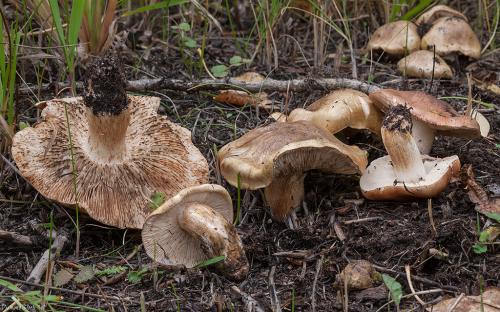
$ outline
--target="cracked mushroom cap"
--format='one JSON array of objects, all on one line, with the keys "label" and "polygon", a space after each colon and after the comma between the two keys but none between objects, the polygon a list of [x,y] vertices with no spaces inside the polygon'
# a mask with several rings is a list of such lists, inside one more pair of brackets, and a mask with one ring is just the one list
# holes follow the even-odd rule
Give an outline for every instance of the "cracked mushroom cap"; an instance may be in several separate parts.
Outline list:
[{"label": "cracked mushroom cap", "polygon": [[481,46],[478,38],[468,23],[463,19],[459,17],[444,17],[437,20],[430,29],[423,37],[421,41],[421,49],[428,50],[426,49],[432,50],[434,46],[436,53],[442,56],[450,54],[457,53],[476,59],[480,59],[481,50]]},{"label": "cracked mushroom cap", "polygon": [[371,200],[389,200],[387,201],[415,198],[433,198],[440,194],[447,186],[452,178],[458,174],[461,166],[458,156],[455,155],[441,159],[423,155],[422,160],[426,175],[420,181],[414,182],[403,182],[398,180],[395,174],[391,158],[390,156],[385,156],[372,161],[360,179],[360,187],[364,197]]},{"label": "cracked mushroom cap", "polygon": [[[330,93],[314,102],[305,109],[300,108],[294,109],[285,121],[291,122],[301,120],[307,120],[318,126],[326,129],[334,134],[348,127],[356,129],[368,129],[374,133],[380,134],[382,115],[378,108],[374,106],[372,102],[367,95],[359,91],[350,89],[344,89],[340,90],[336,90]],[[280,115],[272,115],[278,122],[282,119]]]},{"label": "cracked mushroom cap", "polygon": [[[77,206],[92,218],[102,223],[120,228],[141,228],[149,210],[150,197],[156,192],[162,192],[168,197],[189,186],[205,183],[208,179],[208,165],[206,160],[197,148],[192,144],[190,132],[156,113],[160,103],[159,97],[130,96],[128,98],[128,108],[117,116],[104,112],[92,113],[97,107],[86,107],[82,97],[67,98],[48,101],[46,107],[42,112],[42,122],[18,132],[13,138],[12,155],[21,173],[43,196],[67,206]],[[66,106],[72,139],[76,176],[76,198],[73,189],[72,163],[69,148],[70,143],[65,115]],[[117,142],[113,136],[118,133],[123,135],[123,142]],[[99,145],[103,140],[105,147]]]},{"label": "cracked mushroom cap", "polygon": [[412,52],[420,49],[421,42],[416,25],[408,21],[396,21],[384,25],[380,27],[372,34],[367,47],[370,50],[382,50],[390,55],[401,56],[408,52]]},{"label": "cracked mushroom cap", "polygon": [[316,169],[327,172],[345,174],[362,173],[367,163],[366,153],[357,147],[343,144],[326,130],[316,126],[306,121],[289,122],[276,122],[264,127],[253,129],[238,139],[224,146],[218,153],[218,158],[221,172],[225,179],[233,186],[238,186],[238,176],[240,176],[240,188],[255,190],[254,189],[265,188],[265,197],[275,218],[282,221],[300,204],[304,195],[304,187],[303,182],[306,171]]},{"label": "cracked mushroom cap", "polygon": [[449,104],[421,91],[402,91],[391,89],[382,89],[372,92],[369,96],[375,105],[385,113],[392,107],[401,104],[411,107],[411,111],[412,117],[444,135],[460,137],[475,138],[480,136],[480,129],[479,124],[475,120],[468,116],[461,115],[452,108]]},{"label": "cracked mushroom cap", "polygon": [[445,78],[450,79],[454,77],[451,69],[445,61],[440,56],[436,54],[434,59],[434,52],[427,50],[420,50],[414,52],[402,59],[397,63],[398,69],[400,72],[409,77],[422,78]]},{"label": "cracked mushroom cap", "polygon": [[421,15],[416,21],[416,25],[433,24],[437,20],[443,17],[457,17],[461,18],[466,21],[468,21],[466,16],[460,12],[453,9],[446,5],[436,5],[431,8]]},{"label": "cracked mushroom cap", "polygon": [[193,267],[205,260],[223,255],[227,258],[223,261],[223,269],[231,276],[240,279],[245,276],[248,271],[248,265],[241,241],[232,223],[233,217],[233,210],[232,201],[228,193],[222,186],[211,184],[207,184],[184,189],[163,204],[148,216],[142,232],[144,247],[148,255],[157,262],[167,265],[182,264],[189,268]]}]

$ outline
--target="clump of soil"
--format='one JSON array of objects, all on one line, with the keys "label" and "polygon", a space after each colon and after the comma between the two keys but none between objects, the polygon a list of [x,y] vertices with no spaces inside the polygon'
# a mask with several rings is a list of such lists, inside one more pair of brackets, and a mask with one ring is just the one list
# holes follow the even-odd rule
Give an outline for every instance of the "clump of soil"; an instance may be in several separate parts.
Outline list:
[{"label": "clump of soil", "polygon": [[119,115],[128,105],[128,101],[125,89],[126,85],[126,79],[122,69],[122,64],[116,57],[109,53],[103,57],[95,59],[87,68],[84,79],[85,86],[84,91],[84,104],[92,109],[93,114],[104,114]]}]

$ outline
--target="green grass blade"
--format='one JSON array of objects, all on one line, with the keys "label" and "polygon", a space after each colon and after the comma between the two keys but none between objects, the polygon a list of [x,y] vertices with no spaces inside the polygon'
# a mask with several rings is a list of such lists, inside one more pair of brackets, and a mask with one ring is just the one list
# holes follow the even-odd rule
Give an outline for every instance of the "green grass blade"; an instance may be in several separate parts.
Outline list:
[{"label": "green grass blade", "polygon": [[[66,45],[66,39],[63,28],[62,23],[58,1],[56,0],[48,0],[49,2],[50,8],[55,26],[58,37],[62,45]],[[78,2],[80,1],[75,1]]]},{"label": "green grass blade", "polygon": [[401,19],[404,20],[410,20],[417,15],[425,10],[431,5],[433,1],[431,0],[421,0],[418,4],[411,9],[405,14],[403,16]]},{"label": "green grass blade", "polygon": [[154,10],[171,7],[174,6],[183,4],[189,1],[185,0],[169,0],[171,1],[165,0],[167,1],[163,1],[149,5],[144,6],[124,13],[123,15],[124,17],[129,16],[140,13],[142,13]]}]

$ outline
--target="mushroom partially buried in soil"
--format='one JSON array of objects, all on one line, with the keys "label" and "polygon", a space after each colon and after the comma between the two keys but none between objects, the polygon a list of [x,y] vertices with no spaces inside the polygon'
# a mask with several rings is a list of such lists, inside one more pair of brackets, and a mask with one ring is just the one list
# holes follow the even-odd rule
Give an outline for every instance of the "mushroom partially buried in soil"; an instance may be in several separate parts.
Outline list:
[{"label": "mushroom partially buried in soil", "polygon": [[253,190],[263,188],[266,200],[271,209],[274,218],[281,221],[285,220],[300,204],[304,196],[304,179],[306,171],[316,169],[330,173],[351,174],[358,174],[363,172],[367,164],[367,158],[366,153],[357,147],[344,144],[326,130],[306,121],[299,121],[290,123],[276,122],[264,127],[253,129],[238,139],[226,145],[219,151],[218,156],[220,170],[225,179],[233,186],[238,186],[238,175],[240,179],[240,188]]},{"label": "mushroom partially buried in soil", "polygon": [[371,36],[367,46],[368,50],[382,50],[389,55],[402,56],[408,52],[412,52],[420,49],[421,42],[416,25],[408,21],[396,21],[384,25],[378,28]]},{"label": "mushroom partially buried in soil", "polygon": [[383,89],[370,93],[369,97],[378,108],[385,112],[389,111],[393,106],[402,105],[406,105],[411,108],[412,124],[413,124],[412,133],[419,149],[422,154],[429,154],[436,134],[459,137],[472,138],[477,138],[481,136],[480,126],[476,120],[469,116],[461,115],[452,108],[449,104],[421,91],[402,91],[391,89]]},{"label": "mushroom partially buried in soil", "polygon": [[441,56],[458,53],[479,60],[481,52],[481,46],[478,38],[466,20],[459,17],[453,16],[451,17],[443,17],[434,22],[430,30],[422,37],[421,44],[421,49],[427,49],[431,50],[435,48],[435,52]]},{"label": "mushroom partially buried in soil", "polygon": [[412,53],[398,62],[397,65],[400,72],[409,77],[422,78],[434,78],[439,79],[444,78],[449,79],[453,78],[453,72],[449,66],[439,55],[435,54],[431,51],[425,50],[420,50]]},{"label": "mushroom partially buried in soil", "polygon": [[442,159],[421,155],[415,141],[412,136],[412,120],[409,108],[402,105],[398,105],[391,108],[384,119],[382,130],[382,137],[384,145],[389,155],[377,159],[370,163],[360,180],[360,188],[365,197],[372,200],[396,200],[414,198],[431,198],[436,196],[444,190],[452,178],[458,175],[460,171],[460,162],[457,156],[451,156]]},{"label": "mushroom partially buried in soil", "polygon": [[325,129],[334,134],[348,127],[356,129],[368,129],[379,136],[383,116],[379,109],[374,105],[367,95],[356,90],[349,89],[335,90],[314,102],[305,109],[299,108],[295,109],[285,118],[280,114],[270,115],[278,121],[283,121],[292,122],[302,120],[309,121],[316,125]]},{"label": "mushroom partially buried in soil", "polygon": [[149,210],[150,199],[155,192],[162,192],[168,198],[186,187],[206,183],[208,179],[208,163],[191,141],[191,135],[188,130],[170,122],[156,113],[160,103],[159,98],[143,96],[128,96],[125,92],[125,79],[119,63],[112,56],[95,60],[87,69],[84,97],[75,97],[48,101],[42,113],[42,122],[18,132],[13,138],[12,155],[21,173],[43,196],[68,206],[77,207],[99,222],[120,228],[141,228]]},{"label": "mushroom partially buried in soil", "polygon": [[231,279],[238,280],[244,279],[248,273],[249,267],[242,243],[232,223],[233,217],[233,208],[231,199],[227,191],[220,185],[206,184],[185,189],[180,192],[151,213],[147,218],[142,231],[142,238],[145,250],[150,257],[157,262],[167,265],[181,264],[189,268],[193,267],[205,260],[224,255],[224,259],[216,264],[219,271]]}]

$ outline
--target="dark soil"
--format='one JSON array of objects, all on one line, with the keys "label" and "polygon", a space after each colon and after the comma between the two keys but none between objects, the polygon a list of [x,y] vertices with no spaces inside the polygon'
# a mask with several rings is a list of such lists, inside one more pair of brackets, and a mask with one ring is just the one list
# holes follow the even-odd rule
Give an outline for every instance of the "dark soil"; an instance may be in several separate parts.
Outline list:
[{"label": "dark soil", "polygon": [[[69,242],[56,262],[55,270],[68,269],[78,272],[77,265],[94,265],[98,270],[121,264],[130,272],[148,268],[139,281],[132,284],[123,273],[114,279],[96,278],[78,285],[73,281],[61,287],[99,296],[78,295],[64,291],[51,291],[64,297],[64,301],[111,311],[140,311],[141,299],[149,311],[246,311],[246,302],[230,287],[235,286],[256,300],[267,311],[271,310],[274,295],[279,299],[282,311],[343,311],[343,292],[334,286],[336,276],[350,261],[364,259],[378,266],[380,271],[398,279],[405,294],[411,293],[404,274],[406,264],[410,266],[412,275],[422,279],[412,281],[416,291],[441,288],[444,292],[422,295],[421,299],[428,302],[461,293],[478,295],[481,288],[492,286],[500,287],[500,259],[498,243],[489,245],[486,253],[476,254],[472,249],[478,238],[478,230],[493,222],[476,212],[463,185],[455,181],[438,197],[432,200],[432,211],[436,232],[432,229],[426,201],[392,202],[375,202],[362,199],[359,187],[359,177],[334,175],[310,172],[306,179],[306,199],[297,213],[298,225],[294,230],[272,220],[261,191],[242,191],[241,214],[242,220],[238,227],[251,266],[249,276],[242,282],[236,284],[208,269],[188,269],[155,266],[142,249],[139,232],[117,230],[98,224],[85,216],[80,216],[81,238],[79,259],[75,257],[75,235],[72,220],[73,212],[44,199],[5,161],[0,172],[0,229],[39,237],[40,229],[52,220],[57,229],[66,229],[71,233]],[[214,155],[222,146],[254,128],[267,122],[268,113],[251,108],[239,108],[215,103],[210,92],[180,92],[166,90],[149,94],[162,98],[160,113],[191,130],[194,144],[203,152],[211,166],[211,181],[227,187],[236,203],[237,190],[225,182],[218,172]],[[230,76],[249,70],[257,71],[276,79],[335,77],[352,77],[348,49],[337,49],[342,39],[336,34],[331,34],[327,52],[338,54],[335,58],[327,58],[323,66],[312,68],[312,27],[309,17],[293,12],[285,15],[276,28],[279,67],[269,72],[263,50],[248,69],[242,66],[231,69]],[[114,52],[121,58],[128,80],[152,76],[187,80],[207,76],[195,52],[174,48],[178,41],[175,33],[167,44],[162,40],[160,27],[152,24],[146,27],[133,17],[127,24],[120,24],[119,30],[129,30],[122,45],[113,46]],[[482,111],[491,124],[490,137],[472,140],[444,137],[436,138],[431,155],[439,158],[457,154],[463,164],[472,164],[478,183],[484,186],[490,196],[500,196],[500,121],[498,96],[473,86],[472,97],[497,106]],[[458,57],[451,63],[458,76],[450,81],[439,80],[403,79],[396,70],[396,60],[383,56],[371,65],[360,50],[356,50],[358,78],[396,89],[426,91],[435,96],[467,97],[468,91],[465,67],[471,63]],[[25,281],[47,246],[47,241],[32,247],[21,247],[0,241],[0,275]],[[231,56],[240,53],[231,34],[222,35],[215,30],[208,31],[205,61],[210,66],[227,62]],[[375,311],[389,301],[385,287],[377,287],[368,292],[350,291],[348,298],[348,311]],[[385,154],[381,139],[366,132],[348,129],[337,137],[368,151],[370,161]],[[306,93],[270,93],[275,105],[283,110],[306,106],[327,92],[312,90]],[[368,36],[377,25],[369,18],[352,21],[351,27],[356,34],[355,49],[365,46]],[[17,99],[18,120],[33,124],[39,115],[30,97]],[[476,17],[478,2],[451,1],[473,21]],[[238,28],[246,39],[252,26],[252,19],[243,15]],[[30,61],[19,62],[29,82],[36,83]],[[403,307],[419,312],[424,310],[413,297],[402,301]],[[466,100],[446,99],[458,112],[466,109]],[[428,255],[431,247],[449,254],[443,261]],[[10,305],[9,292],[0,287],[0,309],[3,300]],[[56,91],[41,93],[44,99],[54,98]],[[498,71],[498,58],[488,57]],[[24,290],[41,288],[18,284]],[[102,296],[119,296],[121,300],[106,299]],[[230,22],[221,17],[221,23],[225,28]],[[11,160],[10,153],[3,153],[4,159]],[[363,222],[343,222],[369,218]],[[283,34],[295,37],[300,46],[293,40]],[[489,40],[481,36],[482,45]],[[83,64],[77,71],[83,73]]]}]

